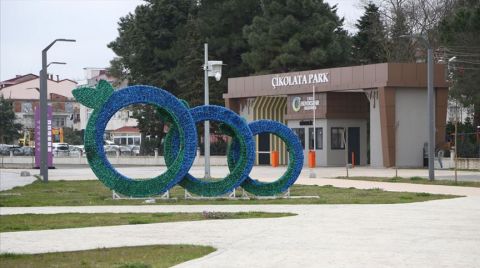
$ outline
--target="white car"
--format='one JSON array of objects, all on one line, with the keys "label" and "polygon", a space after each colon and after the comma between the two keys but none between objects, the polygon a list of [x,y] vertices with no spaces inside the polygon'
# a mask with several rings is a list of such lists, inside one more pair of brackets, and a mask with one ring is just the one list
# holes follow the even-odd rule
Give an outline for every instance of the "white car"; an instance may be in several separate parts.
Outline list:
[{"label": "white car", "polygon": [[67,143],[53,143],[52,147],[52,151],[54,155],[55,156],[68,156],[69,154],[69,144]]}]

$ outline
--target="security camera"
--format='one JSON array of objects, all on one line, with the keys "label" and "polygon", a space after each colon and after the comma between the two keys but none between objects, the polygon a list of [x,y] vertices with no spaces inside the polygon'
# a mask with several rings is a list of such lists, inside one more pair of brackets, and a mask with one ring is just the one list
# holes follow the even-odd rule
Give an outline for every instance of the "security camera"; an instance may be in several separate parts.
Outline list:
[{"label": "security camera", "polygon": [[220,81],[221,77],[221,73],[220,72],[216,72],[214,78],[215,76],[216,81]]}]

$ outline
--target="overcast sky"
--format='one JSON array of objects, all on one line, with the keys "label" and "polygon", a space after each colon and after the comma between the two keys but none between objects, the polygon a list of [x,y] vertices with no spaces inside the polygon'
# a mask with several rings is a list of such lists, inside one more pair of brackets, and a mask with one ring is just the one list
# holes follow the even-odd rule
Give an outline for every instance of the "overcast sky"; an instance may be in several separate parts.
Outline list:
[{"label": "overcast sky", "polygon": [[[138,0],[0,0],[0,82],[17,76],[31,73],[38,74],[41,67],[41,50],[56,38],[76,39],[77,43],[56,43],[48,52],[48,62],[55,61],[67,62],[67,65],[50,65],[49,73],[59,74],[61,79],[84,80],[84,67],[107,67],[110,61],[115,55],[106,45],[117,37],[117,23],[120,17],[134,11],[135,7],[144,1]],[[345,17],[345,27],[351,32],[355,23],[362,13],[358,0],[325,0],[331,4],[338,4],[338,15]]]}]

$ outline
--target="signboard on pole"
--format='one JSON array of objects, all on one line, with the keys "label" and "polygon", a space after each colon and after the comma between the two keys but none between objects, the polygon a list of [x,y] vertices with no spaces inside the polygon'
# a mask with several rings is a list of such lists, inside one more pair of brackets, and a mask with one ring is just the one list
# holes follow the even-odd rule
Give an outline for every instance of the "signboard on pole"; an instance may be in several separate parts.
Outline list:
[{"label": "signboard on pole", "polygon": [[[40,108],[36,106],[35,111],[34,117],[35,125],[35,168],[39,168],[40,166],[40,154],[41,156],[40,149]],[[52,107],[48,105],[47,114],[47,147],[48,155],[47,164],[49,168],[53,167],[52,146]]]}]

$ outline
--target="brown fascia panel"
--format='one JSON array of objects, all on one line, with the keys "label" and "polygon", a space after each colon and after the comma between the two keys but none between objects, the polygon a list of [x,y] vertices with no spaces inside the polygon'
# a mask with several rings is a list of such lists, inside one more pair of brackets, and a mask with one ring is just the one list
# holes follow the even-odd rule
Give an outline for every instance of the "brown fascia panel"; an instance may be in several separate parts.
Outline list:
[{"label": "brown fascia panel", "polygon": [[[306,84],[278,87],[274,89],[271,82],[273,77],[280,76],[284,76],[307,75],[315,73],[328,73],[329,83],[320,83],[315,85],[317,92],[343,91],[383,87],[387,86],[399,88],[406,87],[426,87],[427,83],[427,68],[425,63],[382,63],[377,64],[314,70],[298,72],[231,78],[228,79],[228,92],[222,96],[225,98],[238,98],[264,96],[286,95],[308,93],[312,91],[312,84]],[[435,64],[434,76],[434,87],[448,87],[445,77],[445,64]]]},{"label": "brown fascia panel", "polygon": [[395,99],[395,88],[385,88],[383,87],[378,89],[379,93],[380,122],[381,126],[381,133],[383,153],[383,164],[386,168],[395,165]]}]

